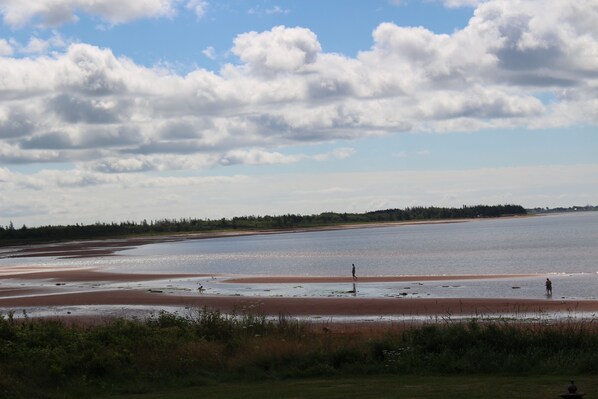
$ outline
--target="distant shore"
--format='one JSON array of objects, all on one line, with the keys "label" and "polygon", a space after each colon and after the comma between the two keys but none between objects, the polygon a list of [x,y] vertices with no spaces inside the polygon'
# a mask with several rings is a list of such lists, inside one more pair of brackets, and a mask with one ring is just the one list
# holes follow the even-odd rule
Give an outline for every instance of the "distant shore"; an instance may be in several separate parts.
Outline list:
[{"label": "distant shore", "polygon": [[473,222],[482,220],[531,217],[530,215],[518,215],[514,216],[504,216],[497,218],[449,219],[431,220],[415,220],[391,222],[344,224],[315,227],[283,229],[216,231],[201,233],[184,233],[118,238],[83,240],[54,243],[43,243],[1,247],[0,258],[5,257],[43,257],[76,258],[106,256],[111,256],[120,251],[148,244],[201,239],[208,239],[243,236],[298,233],[321,231],[330,231],[356,229],[379,228],[414,225],[458,223]]}]

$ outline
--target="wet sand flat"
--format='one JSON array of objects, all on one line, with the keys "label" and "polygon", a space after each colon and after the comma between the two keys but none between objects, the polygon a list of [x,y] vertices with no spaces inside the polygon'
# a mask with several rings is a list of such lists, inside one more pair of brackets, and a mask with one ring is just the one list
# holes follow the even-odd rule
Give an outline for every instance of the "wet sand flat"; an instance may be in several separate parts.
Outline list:
[{"label": "wet sand flat", "polygon": [[121,305],[145,305],[190,307],[218,309],[224,312],[240,311],[244,309],[253,309],[268,315],[287,315],[294,316],[309,315],[336,316],[423,315],[465,315],[516,314],[550,312],[598,312],[598,301],[578,300],[549,300],[464,298],[430,299],[402,298],[292,298],[268,297],[212,296],[199,294],[195,295],[174,295],[136,290],[108,290],[106,291],[65,293],[48,295],[42,292],[38,295],[18,297],[8,297],[0,298],[0,308],[47,306]]},{"label": "wet sand flat", "polygon": [[21,280],[34,280],[43,279],[55,281],[72,282],[79,282],[83,281],[92,282],[103,282],[107,281],[116,282],[129,282],[155,280],[202,277],[211,276],[206,274],[179,274],[121,273],[99,271],[94,269],[79,268],[56,270],[51,270],[51,268],[38,268],[34,267],[30,269],[26,267],[12,268],[0,269],[0,280],[18,279]]},{"label": "wet sand flat", "polygon": [[[7,267],[0,276],[0,308],[81,306],[96,305],[133,305],[189,307],[206,307],[227,312],[251,308],[268,315],[313,316],[335,316],[420,315],[476,315],[557,312],[598,312],[598,301],[587,300],[530,299],[446,298],[363,298],[350,296],[342,297],[283,297],[227,295],[210,295],[200,292],[172,293],[144,288],[126,288],[118,289],[96,286],[61,287],[66,282],[87,282],[91,283],[112,282],[135,282],[172,279],[190,279],[211,277],[204,274],[150,274],[116,273],[86,268],[79,268],[56,270],[23,266]],[[343,283],[353,281],[351,277],[339,276],[308,277],[302,276],[268,276],[238,277],[232,276],[228,281],[225,277],[221,281],[234,287],[236,283],[267,284],[300,283]],[[439,276],[411,276],[359,277],[356,282],[385,282],[490,279],[517,277],[530,275],[443,275]],[[39,286],[44,281],[50,285]]]},{"label": "wet sand flat", "polygon": [[284,284],[288,283],[292,284],[327,283],[342,283],[353,282],[357,283],[370,282],[405,282],[428,281],[468,280],[509,278],[524,277],[533,277],[539,275],[533,274],[493,274],[491,275],[415,275],[391,276],[366,276],[355,279],[351,277],[333,276],[262,276],[240,277],[229,278],[223,281],[228,283],[247,284]]}]

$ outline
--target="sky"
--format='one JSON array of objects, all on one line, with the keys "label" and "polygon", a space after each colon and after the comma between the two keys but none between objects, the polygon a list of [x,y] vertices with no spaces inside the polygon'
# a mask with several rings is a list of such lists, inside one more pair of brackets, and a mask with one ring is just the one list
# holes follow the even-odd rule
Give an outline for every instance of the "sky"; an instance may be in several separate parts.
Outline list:
[{"label": "sky", "polygon": [[594,0],[280,0],[0,0],[0,226],[27,226],[188,218],[215,219],[251,215],[315,214],[323,212],[360,212],[405,207],[519,204],[527,208],[598,205],[598,23],[598,2]]}]

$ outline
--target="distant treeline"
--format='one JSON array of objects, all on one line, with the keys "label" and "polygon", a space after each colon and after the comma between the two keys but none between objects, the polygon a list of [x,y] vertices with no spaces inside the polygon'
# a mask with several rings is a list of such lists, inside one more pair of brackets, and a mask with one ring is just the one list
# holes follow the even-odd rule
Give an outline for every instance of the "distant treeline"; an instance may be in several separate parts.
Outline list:
[{"label": "distant treeline", "polygon": [[382,222],[437,219],[478,218],[498,217],[506,215],[524,215],[527,211],[520,205],[500,205],[492,206],[478,205],[459,208],[419,207],[381,210],[363,213],[341,213],[327,212],[316,215],[301,215],[289,214],[277,216],[250,216],[216,219],[217,220],[187,218],[172,220],[167,219],[151,221],[144,220],[141,222],[129,221],[117,223],[98,223],[87,225],[80,224],[61,226],[46,226],[30,228],[23,226],[19,228],[14,227],[12,222],[6,227],[0,226],[0,245],[10,245],[39,241],[58,241],[80,239],[90,239],[149,234],[181,233],[232,230],[250,230],[304,228],[354,223]]},{"label": "distant treeline", "polygon": [[554,213],[577,212],[598,211],[598,206],[586,205],[584,206],[574,206],[566,208],[567,207],[547,208],[549,207],[543,208],[539,208],[527,209],[528,213],[537,214]]}]

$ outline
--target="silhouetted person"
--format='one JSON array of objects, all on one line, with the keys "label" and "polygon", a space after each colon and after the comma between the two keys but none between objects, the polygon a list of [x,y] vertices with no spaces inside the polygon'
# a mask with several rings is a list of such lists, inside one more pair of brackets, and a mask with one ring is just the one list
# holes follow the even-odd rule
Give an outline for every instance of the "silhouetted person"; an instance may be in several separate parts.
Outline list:
[{"label": "silhouetted person", "polygon": [[547,278],[545,283],[546,289],[546,295],[551,296],[552,294],[552,283],[550,279],[548,278]]},{"label": "silhouetted person", "polygon": [[353,280],[356,280],[357,279],[356,275],[356,271],[355,266],[356,265],[352,264],[352,276]]}]

